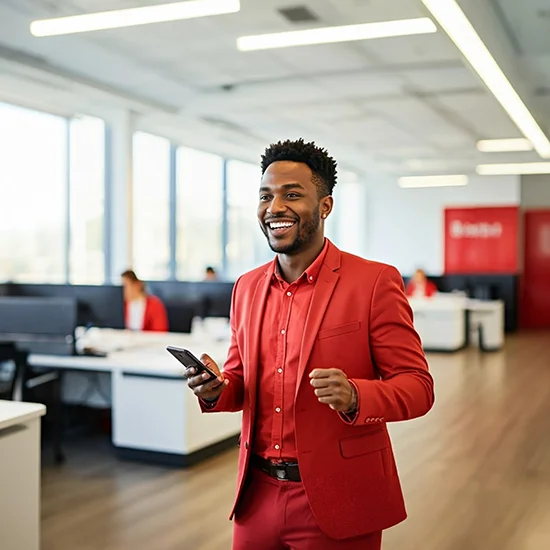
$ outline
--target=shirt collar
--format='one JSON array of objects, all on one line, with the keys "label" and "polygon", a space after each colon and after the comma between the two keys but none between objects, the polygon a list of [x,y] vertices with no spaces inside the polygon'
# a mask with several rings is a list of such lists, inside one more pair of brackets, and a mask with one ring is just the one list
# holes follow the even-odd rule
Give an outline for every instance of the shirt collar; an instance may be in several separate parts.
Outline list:
[{"label": "shirt collar", "polygon": [[[297,280],[298,281],[304,278],[307,282],[311,284],[315,283],[318,277],[326,256],[328,248],[328,240],[325,238],[323,249],[317,257]],[[279,266],[277,257],[275,257],[270,268],[271,276],[280,281],[283,281],[279,271]]]}]

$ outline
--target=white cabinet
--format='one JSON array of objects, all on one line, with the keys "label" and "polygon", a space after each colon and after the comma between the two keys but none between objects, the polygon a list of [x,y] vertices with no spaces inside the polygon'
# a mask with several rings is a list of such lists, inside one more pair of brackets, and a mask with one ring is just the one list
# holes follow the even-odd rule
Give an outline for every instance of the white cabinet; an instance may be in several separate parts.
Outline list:
[{"label": "white cabinet", "polygon": [[0,401],[0,549],[5,550],[39,550],[40,544],[40,416],[45,414],[45,407],[41,405],[6,401]]},{"label": "white cabinet", "polygon": [[190,391],[181,377],[177,378],[119,371],[113,373],[113,395],[116,405],[113,409],[113,444],[118,447],[166,453],[186,454],[186,423],[185,398]]},{"label": "white cabinet", "polygon": [[240,432],[241,424],[241,414],[219,413],[205,414],[201,413],[197,398],[190,390],[182,377],[138,372],[129,369],[113,372],[113,394],[116,405],[113,409],[113,442],[115,446],[124,449],[176,455],[183,460],[191,454],[232,437]]}]

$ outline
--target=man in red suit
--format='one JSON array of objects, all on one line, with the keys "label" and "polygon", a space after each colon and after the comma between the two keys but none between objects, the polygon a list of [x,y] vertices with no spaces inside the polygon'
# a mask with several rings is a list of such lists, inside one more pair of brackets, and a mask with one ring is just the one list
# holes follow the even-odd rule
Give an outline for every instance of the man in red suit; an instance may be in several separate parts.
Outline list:
[{"label": "man in red suit", "polygon": [[145,290],[145,284],[137,276],[133,270],[126,270],[121,276],[123,286],[124,298],[124,305],[125,327],[131,330],[159,332],[167,332],[169,328],[166,309],[163,303],[158,297],[148,294]]},{"label": "man in red suit", "polygon": [[382,531],[406,519],[406,511],[386,423],[411,419],[428,413],[434,401],[433,384],[398,270],[388,265],[369,261],[341,251],[324,237],[324,222],[333,208],[332,190],[336,182],[336,163],[325,150],[299,139],[271,145],[262,156],[262,179],[259,194],[258,220],[276,259],[240,277],[234,288],[231,316],[232,340],[222,374],[211,358],[204,354],[200,359],[220,376],[211,382],[191,368],[185,374],[204,412],[243,411],[237,495],[231,516],[234,520],[233,550],[380,550]]}]

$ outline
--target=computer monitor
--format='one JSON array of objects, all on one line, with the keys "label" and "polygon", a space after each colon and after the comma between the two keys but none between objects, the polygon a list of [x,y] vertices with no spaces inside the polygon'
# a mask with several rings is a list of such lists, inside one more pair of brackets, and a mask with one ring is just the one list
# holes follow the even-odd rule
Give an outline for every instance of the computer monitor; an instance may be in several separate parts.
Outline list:
[{"label": "computer monitor", "polygon": [[147,289],[153,294],[159,297],[164,302],[167,308],[170,303],[175,302],[181,303],[184,301],[194,308],[197,315],[201,317],[229,317],[232,294],[234,283],[221,281],[196,282],[192,281],[150,281],[146,283]]},{"label": "computer monitor", "polygon": [[224,317],[229,318],[230,316],[231,302],[234,283],[213,281],[203,283],[204,308],[205,307],[204,317]]},{"label": "computer monitor", "polygon": [[67,285],[45,284],[16,284],[11,285],[11,296],[44,297],[58,297],[73,298],[77,300],[78,308],[78,325],[83,326],[91,325],[103,328],[112,328],[121,329],[125,328],[123,291],[121,286],[111,285]]},{"label": "computer monitor", "polygon": [[75,350],[75,331],[77,324],[77,301],[73,298],[14,297],[0,297],[0,341],[6,341],[15,342],[20,349],[34,353],[61,355],[73,355]]}]

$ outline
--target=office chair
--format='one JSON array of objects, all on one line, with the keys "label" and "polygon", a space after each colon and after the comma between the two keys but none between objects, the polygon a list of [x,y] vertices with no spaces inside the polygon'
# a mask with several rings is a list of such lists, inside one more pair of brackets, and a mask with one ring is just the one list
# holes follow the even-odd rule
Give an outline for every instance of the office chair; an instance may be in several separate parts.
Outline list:
[{"label": "office chair", "polygon": [[19,349],[14,342],[0,342],[0,399],[15,401],[32,401],[32,389],[49,384],[52,391],[52,399],[53,405],[49,408],[51,413],[53,450],[55,462],[60,465],[64,460],[64,455],[61,448],[61,380],[58,372],[48,371],[41,373],[33,373],[27,362],[28,353]]},{"label": "office chair", "polygon": [[0,342],[0,399],[16,401],[21,401],[23,397],[23,389],[27,368],[27,353],[19,350],[13,342]]}]

